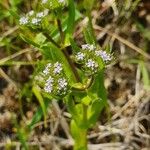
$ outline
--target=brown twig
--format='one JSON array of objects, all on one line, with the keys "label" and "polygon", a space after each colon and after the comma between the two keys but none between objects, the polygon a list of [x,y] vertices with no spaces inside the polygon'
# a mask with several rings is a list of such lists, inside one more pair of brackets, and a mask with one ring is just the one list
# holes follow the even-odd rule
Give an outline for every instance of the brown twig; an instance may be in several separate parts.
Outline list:
[{"label": "brown twig", "polygon": [[139,53],[148,59],[150,59],[150,55],[145,52],[141,49],[130,42],[116,34],[109,31],[108,30],[108,29],[95,25],[94,24],[94,29],[102,31],[105,33],[107,33],[109,35],[113,37],[127,46]]}]

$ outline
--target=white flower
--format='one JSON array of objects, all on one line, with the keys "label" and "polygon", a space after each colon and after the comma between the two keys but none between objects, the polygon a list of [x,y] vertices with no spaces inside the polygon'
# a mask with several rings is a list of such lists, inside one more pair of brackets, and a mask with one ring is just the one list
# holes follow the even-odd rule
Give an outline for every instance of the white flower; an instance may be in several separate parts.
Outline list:
[{"label": "white flower", "polygon": [[45,84],[45,87],[44,88],[45,92],[50,93],[51,93],[53,89],[53,85],[54,79],[50,76],[47,80]]},{"label": "white flower", "polygon": [[86,64],[86,66],[92,70],[96,69],[98,66],[98,65],[94,60],[90,59],[89,59]]},{"label": "white flower", "polygon": [[83,60],[85,56],[85,54],[81,52],[78,52],[76,56],[75,56],[77,60]]},{"label": "white flower", "polygon": [[37,19],[38,18],[42,18],[46,16],[46,14],[47,16],[49,11],[50,10],[46,9],[42,12],[40,12],[36,14]]},{"label": "white flower", "polygon": [[48,2],[48,0],[42,0],[42,4],[44,4]]},{"label": "white flower", "polygon": [[44,13],[45,12],[40,12],[36,14],[36,17],[41,18],[45,16]]},{"label": "white flower", "polygon": [[47,79],[46,83],[48,83],[49,84],[54,82],[54,80],[51,76]]},{"label": "white flower", "polygon": [[19,21],[20,25],[24,25],[27,24],[29,19],[27,18],[29,17],[21,17]]},{"label": "white flower", "polygon": [[51,63],[48,63],[43,72],[45,74],[43,75],[48,75],[49,74],[49,70],[51,66]]},{"label": "white flower", "polygon": [[61,72],[63,68],[62,69],[62,64],[58,62],[57,61],[54,65],[54,69],[53,73],[56,74],[62,73]]},{"label": "white flower", "polygon": [[37,18],[33,18],[31,22],[32,24],[37,25],[38,25],[41,20],[42,19]]},{"label": "white flower", "polygon": [[96,47],[92,44],[93,45],[87,44],[85,44],[81,46],[83,50],[91,50],[89,51],[95,50]]},{"label": "white flower", "polygon": [[34,12],[32,9],[29,13],[28,11],[28,15],[31,16],[35,13]]},{"label": "white flower", "polygon": [[68,86],[67,80],[64,78],[60,78],[58,81],[58,90],[66,90],[67,84]]},{"label": "white flower", "polygon": [[96,51],[95,52],[96,56],[100,56],[103,60],[104,61],[106,62],[111,61],[112,58],[110,54],[109,55],[106,51],[98,50]]},{"label": "white flower", "polygon": [[45,17],[46,16],[47,16],[49,12],[48,8],[47,10],[46,8],[43,12]]}]

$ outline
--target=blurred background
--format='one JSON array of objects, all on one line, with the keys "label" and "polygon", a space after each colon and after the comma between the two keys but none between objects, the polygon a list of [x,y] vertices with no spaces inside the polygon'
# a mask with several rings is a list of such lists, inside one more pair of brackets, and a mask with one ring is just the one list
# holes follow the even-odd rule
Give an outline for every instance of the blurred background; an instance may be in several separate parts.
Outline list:
[{"label": "blurred background", "polygon": [[[109,108],[103,111],[95,127],[92,128],[88,133],[88,138],[90,150],[148,150],[150,147],[150,0],[96,0],[91,15],[96,38],[100,46],[105,47],[109,44],[115,57],[115,61],[106,69],[105,76],[105,86],[108,92],[108,100]],[[39,1],[37,0],[0,0],[0,150],[20,149],[28,144],[30,149],[37,150],[37,149],[44,150],[67,150],[72,149],[72,143],[69,128],[70,115],[63,104],[54,102],[53,105],[48,105],[47,126],[44,126],[43,118],[37,123],[33,127],[31,131],[28,130],[27,125],[33,118],[38,109],[39,104],[31,90],[32,84],[32,75],[35,71],[37,60],[42,60],[42,55],[37,49],[23,41],[20,35],[21,31],[18,26],[18,17],[22,14],[36,8]],[[74,36],[75,41],[80,45],[84,43],[83,36],[83,28],[87,21],[87,17],[83,17],[77,21]],[[84,16],[84,10],[83,1],[76,0],[75,2],[80,14]]]}]

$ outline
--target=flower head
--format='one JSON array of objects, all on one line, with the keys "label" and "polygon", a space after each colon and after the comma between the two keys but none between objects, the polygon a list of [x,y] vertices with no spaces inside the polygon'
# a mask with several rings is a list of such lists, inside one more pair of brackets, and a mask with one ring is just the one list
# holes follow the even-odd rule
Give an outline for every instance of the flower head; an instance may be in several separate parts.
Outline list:
[{"label": "flower head", "polygon": [[48,15],[48,11],[49,13],[48,9],[43,10],[45,11],[37,12],[37,13],[33,10],[29,11],[24,17],[21,17],[19,21],[20,25],[37,25],[35,26],[40,25],[40,23],[41,23],[43,18]]},{"label": "flower head", "polygon": [[29,16],[30,16],[34,15],[34,11],[32,10],[26,14]]},{"label": "flower head", "polygon": [[78,52],[75,57],[77,60],[77,61],[81,61],[85,58],[85,54],[81,52]]},{"label": "flower head", "polygon": [[92,70],[93,72],[96,68],[97,70],[98,65],[94,60],[90,59],[88,59],[88,61],[86,63],[86,67]]},{"label": "flower head", "polygon": [[48,63],[45,68],[43,72],[45,74],[43,75],[48,75],[49,74],[49,70],[52,65],[51,63]]},{"label": "flower head", "polygon": [[45,16],[44,13],[45,12],[40,12],[36,14],[37,19],[38,18],[41,18]]},{"label": "flower head", "polygon": [[19,21],[20,26],[21,25],[25,25],[28,24],[29,18],[27,17],[21,17]]},{"label": "flower head", "polygon": [[[39,85],[46,93],[51,94],[51,96],[57,96],[57,97],[61,96],[65,96],[66,95],[69,88],[69,83],[65,74],[64,75],[63,66],[61,63],[57,62],[54,63],[50,62],[52,63],[48,63],[44,69],[42,73],[41,71],[38,76],[37,75],[35,79],[35,83]],[[41,77],[43,78],[38,78]],[[41,79],[43,80],[40,80]]]},{"label": "flower head", "polygon": [[60,74],[63,69],[62,66],[62,64],[58,62],[57,61],[54,65],[54,69],[53,73],[56,74]]},{"label": "flower head", "polygon": [[59,79],[58,80],[58,91],[66,91],[68,84],[67,80],[65,78],[61,78]]},{"label": "flower head", "polygon": [[37,18],[33,18],[31,21],[32,24],[34,25],[38,25],[40,23],[41,19]]},{"label": "flower head", "polygon": [[100,56],[103,60],[105,62],[111,61],[112,59],[111,55],[106,52],[107,51],[98,50],[96,52],[95,50],[95,55],[98,56]]},{"label": "flower head", "polygon": [[51,93],[53,89],[53,85],[54,79],[50,76],[46,81],[44,88],[44,91],[48,93]]}]

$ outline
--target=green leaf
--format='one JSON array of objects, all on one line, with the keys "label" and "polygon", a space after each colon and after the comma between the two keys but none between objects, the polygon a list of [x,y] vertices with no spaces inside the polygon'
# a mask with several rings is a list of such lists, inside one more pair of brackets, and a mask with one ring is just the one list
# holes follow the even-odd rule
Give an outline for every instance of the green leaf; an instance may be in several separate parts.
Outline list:
[{"label": "green leaf", "polygon": [[57,48],[56,46],[51,43],[46,43],[48,44],[43,45],[40,50],[41,50],[41,51],[47,60],[48,59],[55,61],[58,61],[62,63],[63,65],[64,70],[66,75],[70,81],[72,83],[76,81],[74,73],[72,71],[71,67],[68,62],[61,49]]},{"label": "green leaf", "polygon": [[75,141],[74,150],[87,150],[86,145],[87,147],[87,136],[86,138],[87,134],[87,130],[86,129],[82,129],[79,127],[78,126],[74,120],[72,120],[71,123],[71,133]]},{"label": "green leaf", "polygon": [[[60,34],[57,26],[51,26],[50,29],[51,36],[54,40],[58,41]],[[63,18],[61,18],[62,29],[65,33],[66,35],[68,31],[65,30],[68,30],[67,25],[69,24],[68,21],[68,17],[65,16],[63,20]],[[80,12],[76,9],[75,12],[75,21],[76,21],[82,17]],[[66,38],[69,38],[65,40],[69,42],[66,42],[69,44],[65,44],[66,46],[70,45],[69,40],[70,36],[71,38],[72,36],[67,35],[68,37]]]},{"label": "green leaf", "polygon": [[46,39],[46,38],[42,33],[38,33],[40,34],[37,34],[34,40],[34,42],[39,44],[39,45],[44,43]]},{"label": "green leaf", "polygon": [[90,93],[96,93],[98,97],[104,101],[106,105],[107,101],[107,94],[104,84],[104,69],[100,71],[100,73],[99,71],[95,77],[94,82],[92,86],[89,90]]},{"label": "green leaf", "polygon": [[95,0],[84,0],[83,4],[84,8],[88,10],[89,11],[91,11],[92,7],[93,8]]},{"label": "green leaf", "polygon": [[77,112],[75,108],[75,105],[72,94],[69,94],[69,95],[65,97],[66,102],[68,110],[71,114],[73,119],[77,121],[79,116],[78,116]]},{"label": "green leaf", "polygon": [[78,47],[78,46],[72,38],[70,38],[70,40],[71,46],[74,52],[80,52],[80,47]]},{"label": "green leaf", "polygon": [[27,134],[24,128],[20,128],[18,125],[17,129],[17,133],[19,140],[20,141],[22,145],[25,150],[29,150],[29,148],[26,142],[27,142]]},{"label": "green leaf", "polygon": [[92,100],[90,96],[87,95],[87,96],[82,99],[82,103],[87,106],[91,103]]},{"label": "green leaf", "polygon": [[27,140],[29,135],[28,130],[28,128],[26,128],[25,123],[23,127],[18,124],[16,116],[13,116],[12,120],[16,129],[17,129],[17,135],[21,144],[22,144],[22,146],[25,150],[29,150],[29,148],[27,144]]},{"label": "green leaf", "polygon": [[40,92],[39,87],[35,86],[33,86],[32,89],[33,92],[40,104],[43,112],[44,118],[45,122],[46,120],[46,108],[43,97],[42,96]]},{"label": "green leaf", "polygon": [[21,39],[28,43],[29,44],[33,45],[34,46],[40,48],[40,45],[35,42],[28,37],[24,36],[26,35],[20,34]]},{"label": "green leaf", "polygon": [[150,81],[149,74],[144,62],[141,61],[140,63],[140,67],[142,75],[142,78],[145,88],[150,89]]},{"label": "green leaf", "polygon": [[96,99],[88,109],[87,114],[88,112],[88,123],[89,127],[93,127],[91,126],[95,125],[96,122],[100,114],[100,113],[105,105],[103,100],[101,99],[97,99],[97,101]]},{"label": "green leaf", "polygon": [[76,139],[79,138],[78,132],[79,134],[79,129],[76,124],[74,120],[71,120],[70,126],[71,128],[71,134],[75,140]]},{"label": "green leaf", "polygon": [[86,26],[88,27],[84,28],[83,32],[84,34],[84,36],[86,43],[93,44],[97,43],[95,42],[95,38],[92,32],[92,30],[90,26]]},{"label": "green leaf", "polygon": [[69,7],[68,10],[69,8],[68,19],[66,33],[65,41],[65,45],[68,45],[70,37],[72,36],[74,30],[75,22],[75,4],[73,0],[68,0],[69,5],[67,6]]},{"label": "green leaf", "polygon": [[[43,115],[43,111],[41,107],[39,107],[36,112],[32,119],[31,123],[28,125],[29,129],[32,130],[35,124],[39,122],[41,119]],[[45,107],[46,111],[48,107],[50,102],[52,102],[48,99],[45,99],[44,103]]]}]

